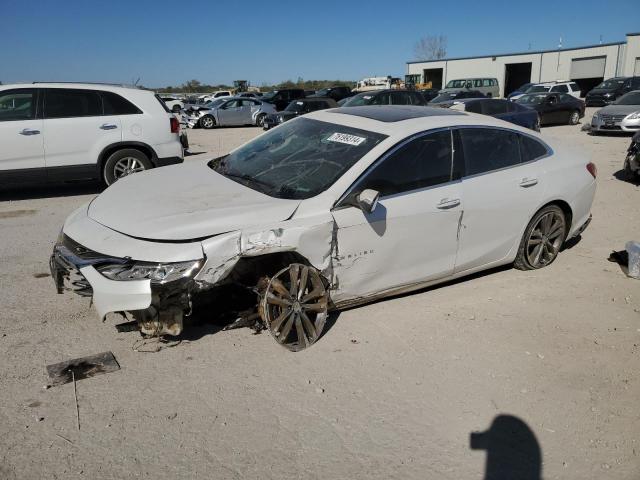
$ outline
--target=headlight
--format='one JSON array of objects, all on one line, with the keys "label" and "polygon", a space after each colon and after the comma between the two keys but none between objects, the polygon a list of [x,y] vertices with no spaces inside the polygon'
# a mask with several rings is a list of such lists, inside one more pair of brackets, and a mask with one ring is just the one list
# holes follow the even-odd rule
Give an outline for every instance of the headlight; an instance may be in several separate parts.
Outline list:
[{"label": "headlight", "polygon": [[162,284],[178,280],[184,278],[191,278],[199,271],[201,264],[201,260],[194,261],[160,264],[141,262],[132,264],[122,265],[108,265],[96,268],[100,273],[107,278],[118,281],[125,281],[149,279],[155,284]]},{"label": "headlight", "polygon": [[615,93],[606,93],[602,96],[609,98],[615,95],[613,94]]},{"label": "headlight", "polygon": [[640,111],[637,111],[627,116],[627,119],[632,120],[640,119]]},{"label": "headlight", "polygon": [[280,115],[277,118],[277,119],[279,123],[283,123],[284,121],[284,116]]}]

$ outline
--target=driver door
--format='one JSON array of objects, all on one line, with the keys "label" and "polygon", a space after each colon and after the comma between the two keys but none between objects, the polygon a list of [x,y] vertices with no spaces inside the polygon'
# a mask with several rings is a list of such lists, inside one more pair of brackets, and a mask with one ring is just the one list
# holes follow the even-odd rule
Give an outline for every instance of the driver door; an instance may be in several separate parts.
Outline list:
[{"label": "driver door", "polygon": [[242,113],[241,100],[231,100],[226,103],[220,107],[218,113],[219,121],[220,125],[238,125],[242,124]]},{"label": "driver door", "polygon": [[[354,185],[332,212],[337,226],[337,252],[333,261],[337,290],[331,296],[336,301],[370,295],[381,291],[433,280],[451,275],[455,264],[458,240],[458,231],[462,210],[461,188],[456,169],[452,168],[453,155],[451,130],[444,129],[436,132],[423,134],[402,143],[375,163]],[[376,209],[369,213],[356,206],[356,195],[366,189],[372,189],[381,193]]]}]

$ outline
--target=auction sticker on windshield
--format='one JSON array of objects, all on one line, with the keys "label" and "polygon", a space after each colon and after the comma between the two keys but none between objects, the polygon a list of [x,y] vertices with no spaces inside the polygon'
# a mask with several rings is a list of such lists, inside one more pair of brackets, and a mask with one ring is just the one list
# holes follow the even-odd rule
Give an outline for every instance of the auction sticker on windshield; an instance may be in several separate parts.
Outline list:
[{"label": "auction sticker on windshield", "polygon": [[327,138],[327,141],[342,143],[350,145],[358,146],[366,140],[365,138],[354,135],[336,132]]}]

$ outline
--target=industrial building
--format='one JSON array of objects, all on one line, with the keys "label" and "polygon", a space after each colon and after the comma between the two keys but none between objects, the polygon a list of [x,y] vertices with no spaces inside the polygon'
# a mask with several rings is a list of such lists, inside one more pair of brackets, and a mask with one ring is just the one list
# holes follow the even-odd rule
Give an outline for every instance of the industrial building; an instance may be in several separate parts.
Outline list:
[{"label": "industrial building", "polygon": [[494,55],[407,62],[407,78],[417,84],[431,83],[433,88],[442,88],[449,80],[471,78],[496,78],[499,82],[501,95],[506,96],[522,84],[529,82],[543,82],[573,80],[581,87],[583,95],[603,80],[611,77],[640,75],[640,32],[626,34],[626,41],[573,48],[559,48],[554,50],[532,51]]}]

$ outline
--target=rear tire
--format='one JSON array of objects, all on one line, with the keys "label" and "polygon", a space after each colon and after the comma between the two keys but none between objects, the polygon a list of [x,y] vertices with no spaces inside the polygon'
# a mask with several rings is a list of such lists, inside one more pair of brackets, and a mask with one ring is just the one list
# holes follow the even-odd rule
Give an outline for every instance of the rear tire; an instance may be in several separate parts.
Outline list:
[{"label": "rear tire", "polygon": [[256,125],[259,127],[263,127],[264,125],[264,121],[267,115],[263,113],[261,114],[259,114],[256,118]]},{"label": "rear tire", "polygon": [[103,167],[103,179],[107,187],[116,181],[125,176],[153,168],[153,165],[147,156],[141,151],[134,149],[122,149],[111,154],[107,159]]},{"label": "rear tire", "polygon": [[525,230],[514,263],[514,268],[521,270],[530,270],[542,268],[551,264],[556,258],[564,242],[568,232],[566,216],[560,207],[556,205],[548,205],[536,213]]}]

